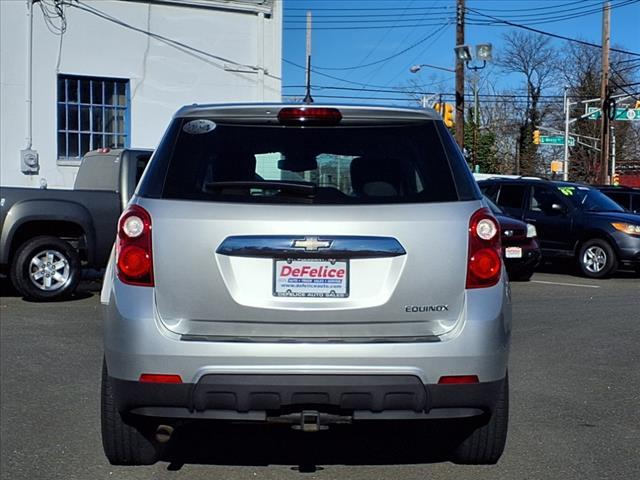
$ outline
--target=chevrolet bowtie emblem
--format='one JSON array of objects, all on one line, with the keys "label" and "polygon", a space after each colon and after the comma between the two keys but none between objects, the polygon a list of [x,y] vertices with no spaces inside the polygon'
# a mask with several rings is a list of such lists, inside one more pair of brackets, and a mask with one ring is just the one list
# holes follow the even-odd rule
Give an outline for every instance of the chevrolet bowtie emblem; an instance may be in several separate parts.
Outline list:
[{"label": "chevrolet bowtie emblem", "polygon": [[317,250],[330,247],[333,241],[327,240],[319,240],[318,237],[307,237],[303,239],[298,239],[293,241],[293,248],[304,248],[305,251],[317,251]]}]

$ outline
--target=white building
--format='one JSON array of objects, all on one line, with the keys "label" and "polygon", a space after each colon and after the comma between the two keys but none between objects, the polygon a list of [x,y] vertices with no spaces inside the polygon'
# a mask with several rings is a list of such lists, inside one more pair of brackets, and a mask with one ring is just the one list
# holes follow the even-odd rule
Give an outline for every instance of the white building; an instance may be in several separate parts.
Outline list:
[{"label": "white building", "polygon": [[[87,151],[102,147],[154,148],[175,111],[182,105],[198,103],[281,101],[282,0],[272,0],[41,0],[33,5],[30,17],[29,0],[1,1],[0,6],[0,76],[1,86],[0,109],[0,185],[38,187],[45,182],[51,189],[72,187],[80,157]],[[29,173],[20,153],[29,147],[38,153],[39,164]]]}]

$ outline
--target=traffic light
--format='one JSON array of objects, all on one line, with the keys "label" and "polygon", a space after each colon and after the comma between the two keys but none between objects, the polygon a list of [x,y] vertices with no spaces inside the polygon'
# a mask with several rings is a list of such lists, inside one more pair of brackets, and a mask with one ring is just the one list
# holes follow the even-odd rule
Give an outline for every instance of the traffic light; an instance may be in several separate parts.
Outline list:
[{"label": "traffic light", "polygon": [[620,178],[618,173],[615,173],[612,178],[612,183],[615,187],[616,186],[620,185]]},{"label": "traffic light", "polygon": [[447,127],[453,127],[454,124],[453,115],[454,108],[452,104],[446,103],[444,105],[444,112],[443,116],[444,122]]},{"label": "traffic light", "polygon": [[538,130],[534,130],[533,133],[533,144],[539,145],[540,143],[540,131]]},{"label": "traffic light", "polygon": [[435,103],[433,107],[435,111],[441,115],[442,115],[442,104],[440,103]]}]

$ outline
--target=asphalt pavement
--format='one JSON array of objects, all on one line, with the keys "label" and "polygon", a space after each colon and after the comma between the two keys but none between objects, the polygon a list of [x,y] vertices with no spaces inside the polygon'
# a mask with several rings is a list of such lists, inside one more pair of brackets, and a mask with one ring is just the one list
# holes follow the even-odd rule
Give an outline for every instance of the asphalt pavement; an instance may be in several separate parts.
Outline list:
[{"label": "asphalt pavement", "polygon": [[0,476],[2,480],[201,479],[430,479],[554,479],[640,479],[640,277],[624,271],[611,279],[596,281],[553,271],[535,274],[531,282],[513,283],[514,323],[510,368],[511,408],[509,436],[506,451],[498,465],[484,467],[456,466],[437,457],[438,430],[421,424],[343,426],[315,434],[301,433],[285,428],[209,424],[186,431],[177,441],[176,459],[149,467],[112,467],[103,456],[100,437],[99,392],[101,366],[101,309],[97,282],[83,284],[79,293],[70,301],[46,304],[26,302],[10,290],[5,279],[0,281]]}]

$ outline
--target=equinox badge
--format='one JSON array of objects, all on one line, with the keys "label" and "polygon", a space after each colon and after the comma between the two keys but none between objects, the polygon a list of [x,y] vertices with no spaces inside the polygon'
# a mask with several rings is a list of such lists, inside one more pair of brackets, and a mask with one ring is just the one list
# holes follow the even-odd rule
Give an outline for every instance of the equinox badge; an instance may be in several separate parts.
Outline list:
[{"label": "equinox badge", "polygon": [[448,311],[448,305],[407,305],[403,308],[405,308],[405,312],[409,313],[428,312],[439,312]]}]

